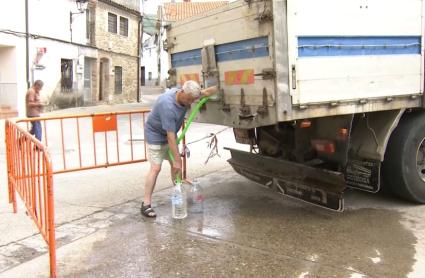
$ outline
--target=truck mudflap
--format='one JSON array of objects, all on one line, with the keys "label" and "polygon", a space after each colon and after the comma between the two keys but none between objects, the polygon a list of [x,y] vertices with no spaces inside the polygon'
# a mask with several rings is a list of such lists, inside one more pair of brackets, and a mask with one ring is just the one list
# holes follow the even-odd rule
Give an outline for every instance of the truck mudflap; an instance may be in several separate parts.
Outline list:
[{"label": "truck mudflap", "polygon": [[225,148],[231,152],[231,157],[228,161],[237,173],[247,178],[268,188],[275,189],[280,193],[306,202],[336,211],[343,211],[344,205],[343,193],[346,187],[346,184],[342,173],[334,172],[316,168],[297,163],[242,151],[229,148]]}]

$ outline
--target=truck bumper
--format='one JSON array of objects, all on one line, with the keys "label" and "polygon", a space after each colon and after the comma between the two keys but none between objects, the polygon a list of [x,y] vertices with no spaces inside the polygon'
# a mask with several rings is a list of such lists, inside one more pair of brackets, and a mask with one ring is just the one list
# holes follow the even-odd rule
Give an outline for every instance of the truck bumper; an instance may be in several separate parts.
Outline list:
[{"label": "truck bumper", "polygon": [[343,193],[346,187],[345,179],[342,173],[315,168],[301,164],[242,151],[227,148],[231,153],[232,158],[228,161],[237,173],[263,186],[277,190],[279,193],[316,205],[336,211],[343,211],[344,206]]}]

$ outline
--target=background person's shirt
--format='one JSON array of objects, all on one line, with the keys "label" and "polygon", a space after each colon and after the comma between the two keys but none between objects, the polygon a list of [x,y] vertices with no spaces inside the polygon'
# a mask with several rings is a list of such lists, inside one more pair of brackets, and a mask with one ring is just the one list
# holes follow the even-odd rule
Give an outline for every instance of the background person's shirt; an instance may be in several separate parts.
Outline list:
[{"label": "background person's shirt", "polygon": [[167,136],[167,132],[173,132],[177,134],[183,123],[187,108],[177,103],[176,96],[178,90],[177,88],[173,88],[168,90],[163,94],[159,96],[157,100],[153,106],[151,111],[148,116],[145,128],[145,134],[148,144],[160,145],[168,143]]},{"label": "background person's shirt", "polygon": [[33,88],[31,88],[27,91],[26,98],[26,111],[27,117],[39,117],[42,111],[42,106],[29,106],[29,104],[30,102],[40,104],[40,96],[38,92],[37,94]]}]

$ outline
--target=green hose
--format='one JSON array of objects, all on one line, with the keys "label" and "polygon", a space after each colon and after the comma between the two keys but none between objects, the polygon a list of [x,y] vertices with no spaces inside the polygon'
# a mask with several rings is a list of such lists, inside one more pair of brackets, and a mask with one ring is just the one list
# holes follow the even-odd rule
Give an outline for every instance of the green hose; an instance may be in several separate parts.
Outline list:
[{"label": "green hose", "polygon": [[[210,96],[206,96],[208,97],[203,97],[196,105],[190,114],[190,115],[186,123],[185,127],[182,132],[179,136],[177,140],[177,145],[179,145],[179,144],[185,135],[189,127],[194,119],[198,113],[200,109],[210,98]],[[168,149],[168,154],[171,161],[172,162],[174,162],[175,161],[170,149]],[[176,176],[176,183],[181,183],[181,177],[178,173]]]}]

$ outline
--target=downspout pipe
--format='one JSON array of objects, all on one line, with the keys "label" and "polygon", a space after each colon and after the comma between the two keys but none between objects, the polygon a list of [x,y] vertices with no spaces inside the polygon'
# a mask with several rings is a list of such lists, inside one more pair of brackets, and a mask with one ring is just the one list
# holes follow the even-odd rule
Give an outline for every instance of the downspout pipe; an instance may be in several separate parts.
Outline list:
[{"label": "downspout pipe", "polygon": [[29,12],[28,4],[28,0],[25,0],[25,30],[26,36],[25,34],[26,40],[26,77],[27,89],[31,88],[30,87],[30,83],[29,64],[29,15],[28,10]]},{"label": "downspout pipe", "polygon": [[137,102],[140,102],[140,81],[141,77],[140,74],[140,69],[141,51],[141,44],[143,36],[143,16],[140,16],[139,20],[138,29],[138,40],[137,44],[138,48],[137,56],[138,57],[137,66]]}]

